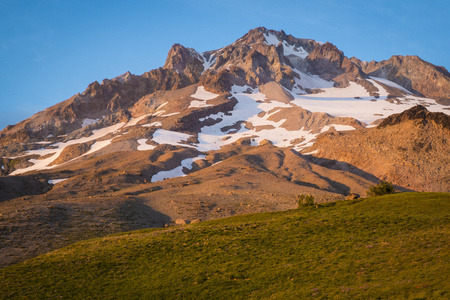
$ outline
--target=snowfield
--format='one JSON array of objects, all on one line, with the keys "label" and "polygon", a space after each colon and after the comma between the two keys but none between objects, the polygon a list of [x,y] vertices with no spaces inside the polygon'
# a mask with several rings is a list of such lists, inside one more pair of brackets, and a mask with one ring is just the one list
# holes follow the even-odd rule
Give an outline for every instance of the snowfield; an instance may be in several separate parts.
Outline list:
[{"label": "snowfield", "polygon": [[[400,103],[392,103],[387,100],[388,92],[380,85],[376,82],[377,78],[372,78],[371,82],[379,89],[380,97],[376,99],[368,94],[365,88],[354,82],[350,82],[350,86],[345,88],[337,88],[333,87],[327,88],[320,88],[325,91],[317,94],[301,95],[292,93],[295,98],[291,103],[308,110],[312,112],[324,112],[337,117],[352,117],[368,125],[376,120],[401,112],[419,104],[426,106],[429,111],[446,113],[445,106],[440,105],[431,99],[415,96],[410,93],[404,97],[399,99]],[[395,87],[395,83],[383,79],[383,83]]]},{"label": "snowfield", "polygon": [[[352,130],[356,129],[350,125],[329,124],[314,132],[303,128],[296,130],[289,130],[283,127],[288,120],[280,116],[286,109],[300,107],[311,112],[325,113],[337,117],[350,117],[365,123],[368,128],[376,125],[369,125],[377,120],[395,113],[399,113],[418,104],[426,106],[428,111],[450,113],[445,107],[430,99],[415,96],[400,86],[386,79],[374,77],[368,79],[378,90],[378,98],[374,97],[362,86],[352,81],[346,88],[335,88],[332,81],[327,81],[316,75],[306,74],[297,69],[293,69],[301,78],[295,78],[295,84],[292,91],[286,90],[295,98],[288,103],[270,99],[257,88],[254,89],[248,86],[233,86],[230,92],[237,101],[232,111],[213,114],[199,119],[200,123],[208,119],[217,121],[214,125],[202,127],[196,135],[159,128],[154,131],[151,140],[154,144],[148,144],[149,138],[137,138],[137,151],[150,151],[156,148],[155,144],[166,144],[197,149],[202,152],[216,150],[247,137],[251,145],[258,145],[264,140],[268,140],[278,147],[293,147],[295,151],[300,151],[314,144],[317,135],[333,128],[338,131]],[[164,102],[152,113],[133,118],[126,123],[120,123],[93,131],[90,136],[64,142],[52,143],[47,141],[35,142],[41,144],[44,148],[24,152],[21,156],[36,155],[45,159],[28,159],[34,165],[16,170],[10,175],[16,175],[35,170],[51,169],[58,165],[50,166],[60,155],[65,148],[71,145],[95,141],[89,150],[80,157],[92,154],[110,145],[114,138],[130,132],[118,133],[121,129],[134,127],[146,118],[175,116],[181,113],[162,110],[169,102]],[[205,90],[204,86],[198,86],[195,93],[191,95],[192,100],[188,108],[195,108],[212,106],[206,102],[220,96]],[[152,182],[184,175],[183,169],[191,169],[192,162],[202,157],[183,160],[180,166],[172,170],[159,172],[152,177]],[[303,59],[307,53],[304,49],[291,46],[284,42],[285,55],[295,55]],[[396,88],[405,93],[402,97],[398,97],[394,100],[388,98],[389,94],[381,84]],[[164,125],[160,120],[138,126],[151,130]],[[265,36],[268,44],[278,45],[279,41],[274,35],[269,34]],[[100,119],[83,119],[82,127],[96,123]],[[321,89],[317,94],[305,94],[306,89]],[[205,67],[211,65],[213,58],[209,62],[205,62]],[[103,138],[108,135],[113,135],[108,139]]]},{"label": "snowfield", "polygon": [[[62,152],[67,146],[93,141],[101,138],[109,134],[114,134],[118,132],[118,130],[124,127],[125,123],[121,122],[111,126],[96,130],[93,130],[91,136],[59,143],[51,144],[51,149],[46,149],[44,148],[36,150],[26,151],[23,155],[33,155],[46,156],[52,154],[54,154],[44,159],[30,159],[29,162],[34,164],[32,166],[25,168],[16,170],[9,175],[18,175],[27,172],[35,170],[51,169],[59,165],[49,166],[52,162],[56,160]],[[106,140],[108,141],[97,142],[92,145],[90,151],[84,155],[86,155],[95,152],[110,144],[111,140]]]}]

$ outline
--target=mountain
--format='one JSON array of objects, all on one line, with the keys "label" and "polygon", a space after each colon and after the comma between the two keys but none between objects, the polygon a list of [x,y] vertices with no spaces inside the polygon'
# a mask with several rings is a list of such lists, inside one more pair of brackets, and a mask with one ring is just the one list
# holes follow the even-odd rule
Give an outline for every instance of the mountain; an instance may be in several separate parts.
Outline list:
[{"label": "mountain", "polygon": [[[304,39],[261,27],[253,29],[232,44],[216,50],[201,53],[178,44],[172,46],[163,67],[136,76],[128,72],[115,78],[92,83],[84,91],[0,132],[0,190],[1,222],[6,229],[2,250],[7,264],[81,238],[138,228],[166,226],[176,221],[206,220],[238,214],[296,208],[298,194],[312,194],[319,203],[343,198],[352,193],[364,196],[367,189],[381,179],[391,180],[399,191],[448,191],[448,126],[450,77],[445,68],[435,66],[416,57],[395,56],[385,62],[366,62],[347,57],[333,44]],[[41,241],[43,236],[57,238]]]},{"label": "mountain", "polygon": [[450,146],[450,116],[442,113],[429,113],[425,107],[419,105],[401,113],[392,115],[383,120],[376,128],[347,132],[329,133],[319,136],[316,142],[308,151],[314,154],[314,161],[319,164],[335,164],[344,162],[352,166],[370,173],[383,180],[391,181],[406,188],[418,191],[435,191],[450,192]]}]

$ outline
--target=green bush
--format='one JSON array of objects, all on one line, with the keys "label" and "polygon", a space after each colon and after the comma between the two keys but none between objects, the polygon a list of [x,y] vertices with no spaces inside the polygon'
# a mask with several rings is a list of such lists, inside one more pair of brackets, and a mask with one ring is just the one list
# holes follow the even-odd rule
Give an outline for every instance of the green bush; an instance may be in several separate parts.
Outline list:
[{"label": "green bush", "polygon": [[306,195],[300,194],[297,199],[299,208],[302,207],[310,206],[314,205],[314,197],[311,195]]},{"label": "green bush", "polygon": [[375,186],[371,186],[367,192],[368,197],[381,196],[381,195],[392,194],[395,192],[395,189],[392,183],[383,180]]}]

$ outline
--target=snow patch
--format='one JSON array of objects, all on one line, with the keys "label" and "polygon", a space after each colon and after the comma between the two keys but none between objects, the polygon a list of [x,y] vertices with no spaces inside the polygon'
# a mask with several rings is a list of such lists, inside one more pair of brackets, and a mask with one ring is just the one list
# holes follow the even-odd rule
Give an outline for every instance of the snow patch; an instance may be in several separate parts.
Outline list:
[{"label": "snow patch", "polygon": [[159,144],[166,144],[178,146],[189,147],[193,147],[193,146],[186,144],[181,143],[181,142],[186,141],[192,136],[189,134],[182,133],[174,131],[171,131],[163,129],[159,129],[154,132],[153,137],[153,141]]},{"label": "snow patch", "polygon": [[89,125],[92,125],[98,122],[100,120],[98,119],[91,119],[87,118],[83,120],[82,123],[81,127],[83,128]]},{"label": "snow patch", "polygon": [[181,113],[179,112],[175,112],[173,113],[166,114],[164,115],[159,115],[162,117],[167,117],[177,115]]},{"label": "snow patch", "polygon": [[370,78],[379,82],[386,85],[396,88],[405,92],[409,94],[411,94],[411,92],[406,89],[398,84],[386,79],[382,78],[374,77],[370,77]]},{"label": "snow patch", "polygon": [[337,131],[349,131],[357,129],[352,126],[348,125],[332,124],[324,126],[321,130],[321,133],[328,131],[330,128],[335,127],[333,128]]},{"label": "snow patch", "polygon": [[158,106],[156,110],[159,110],[160,109],[169,103],[170,102],[164,102],[164,103]]},{"label": "snow patch", "polygon": [[149,140],[147,139],[140,139],[136,141],[140,144],[138,145],[137,150],[141,151],[152,150],[155,148],[156,148],[156,146],[145,143]]},{"label": "snow patch", "polygon": [[310,152],[304,153],[302,154],[304,155],[312,155],[318,153],[319,150],[315,150]]},{"label": "snow patch", "polygon": [[193,169],[192,168],[192,165],[194,161],[205,159],[206,157],[205,155],[201,155],[198,157],[185,159],[181,162],[181,166],[180,166],[168,171],[161,171],[156,174],[152,176],[151,183],[161,181],[167,179],[178,177],[183,177],[187,175],[183,172],[184,167],[185,168],[189,170]]},{"label": "snow patch", "polygon": [[141,125],[143,127],[157,127],[162,126],[162,123],[158,121],[154,122],[151,122],[153,123]]},{"label": "snow patch", "polygon": [[46,144],[50,144],[53,142],[43,141],[38,141],[40,142],[35,142],[35,144],[40,144],[45,145]]},{"label": "snow patch", "polygon": [[136,124],[145,118],[152,115],[146,114],[145,114],[141,116],[136,118],[132,118],[124,127],[128,127],[136,125]]},{"label": "snow patch", "polygon": [[290,45],[286,42],[283,42],[283,48],[284,56],[286,56],[293,55],[301,58],[304,59],[310,54],[300,46],[301,47],[296,47],[292,45]]},{"label": "snow patch", "polygon": [[54,185],[64,181],[70,178],[63,178],[61,179],[56,179],[48,180],[48,183]]},{"label": "snow patch", "polygon": [[203,60],[203,65],[204,69],[202,73],[203,73],[210,68],[215,64],[217,58],[213,56],[216,56],[213,54],[209,56],[209,60],[208,58],[207,60],[203,52],[201,55],[201,57]]},{"label": "snow patch", "polygon": [[[299,76],[300,74],[300,79],[294,77],[296,85],[300,86],[304,89],[308,88],[309,89],[322,89],[333,88],[334,82],[325,80],[321,78],[317,75],[313,75],[304,73],[298,70],[294,70]],[[301,94],[304,94],[303,90],[299,90]],[[295,94],[294,97],[296,96]]]},{"label": "snow patch", "polygon": [[199,86],[194,94],[191,95],[192,98],[199,99],[197,100],[192,100],[189,107],[187,108],[198,108],[212,106],[212,105],[206,103],[207,100],[210,100],[215,98],[220,95],[206,91],[204,87],[203,86]]},{"label": "snow patch", "polygon": [[213,93],[209,92],[205,90],[204,86],[199,86],[194,94],[191,95],[191,97],[196,99],[203,100],[210,100],[215,98],[220,95]]},{"label": "snow patch", "polygon": [[277,46],[280,42],[276,36],[276,35],[270,33],[268,34],[264,34],[266,42],[269,45],[273,45]]},{"label": "snow patch", "polygon": [[85,156],[93,153],[111,144],[112,140],[111,138],[110,140],[96,141],[91,147],[89,151],[82,155],[83,156]]},{"label": "snow patch", "polygon": [[188,108],[196,108],[209,107],[213,105],[211,105],[206,103],[206,101],[202,100],[192,100]]},{"label": "snow patch", "polygon": [[[58,158],[61,153],[67,146],[96,140],[101,138],[109,134],[114,134],[126,124],[122,122],[111,126],[96,130],[92,130],[92,135],[88,137],[84,137],[77,139],[64,142],[60,142],[49,145],[53,148],[49,149],[42,148],[42,149],[26,151],[23,155],[34,155],[45,156],[50,154],[54,154],[44,159],[31,159],[28,161],[34,164],[26,168],[16,170],[9,175],[16,175],[35,170],[41,170],[54,168],[59,165],[49,166],[52,162]],[[88,153],[91,153],[99,150],[109,144],[111,140],[105,141],[97,142],[93,145]]]}]

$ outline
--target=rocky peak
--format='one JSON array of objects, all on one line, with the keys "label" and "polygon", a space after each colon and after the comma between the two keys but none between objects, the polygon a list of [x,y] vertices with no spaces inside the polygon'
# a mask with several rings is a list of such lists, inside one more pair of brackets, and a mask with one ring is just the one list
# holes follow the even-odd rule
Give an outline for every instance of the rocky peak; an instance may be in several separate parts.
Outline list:
[{"label": "rocky peak", "polygon": [[268,29],[264,27],[259,27],[251,30],[241,38],[236,41],[235,44],[244,44],[250,46],[254,44],[263,43],[271,45],[277,46],[281,43],[285,43],[288,45],[296,47],[301,47],[310,54],[315,48],[321,44],[311,39],[297,38],[291,35],[286,34],[282,29],[280,31]]},{"label": "rocky peak", "polygon": [[442,113],[429,112],[425,107],[421,105],[417,105],[399,114],[395,114],[388,117],[379,124],[378,128],[382,128],[399,124],[409,121],[414,121],[418,124],[424,125],[432,122],[445,128],[450,130],[450,116]]},{"label": "rocky peak", "polygon": [[337,48],[334,44],[327,42],[326,43],[319,46],[314,49],[310,54],[308,58],[308,60],[322,59],[326,59],[332,62],[335,62],[339,64],[339,65],[342,64],[344,57],[345,57],[343,52]]},{"label": "rocky peak", "polygon": [[435,99],[444,103],[450,103],[450,73],[443,67],[436,66],[423,60],[417,56],[402,56],[396,55],[385,61],[377,62],[373,61],[369,63],[360,65],[363,71],[371,76],[386,78],[419,95]]},{"label": "rocky peak", "polygon": [[209,70],[205,71],[199,81],[213,92],[228,92],[230,87],[234,84],[241,85],[248,85],[253,87],[273,81],[278,82],[288,89],[292,89],[294,82],[293,74],[292,70],[283,54],[283,46],[281,43],[281,37],[287,35],[283,32],[273,31],[262,27],[251,30],[241,38],[234,43],[221,49],[203,54],[203,57],[208,56],[209,64]]},{"label": "rocky peak", "polygon": [[179,44],[174,44],[170,50],[167,57],[166,61],[163,67],[165,69],[173,69],[179,72],[183,73],[193,81],[198,81],[201,74],[204,70],[203,61],[204,63],[204,58],[195,50],[191,48],[187,48]]},{"label": "rocky peak", "polygon": [[236,41],[236,43],[250,45],[258,43],[262,43],[266,41],[266,37],[265,37],[269,32],[269,30],[264,27],[259,27],[251,30],[242,37]]},{"label": "rocky peak", "polygon": [[359,82],[364,81],[367,76],[355,62],[347,58],[341,50],[331,43],[327,42],[314,48],[314,50],[310,53],[306,59],[307,63],[307,72],[318,75],[323,79],[335,81],[336,85],[344,87],[348,85],[350,81],[354,81],[369,87],[371,84],[367,82]]}]

